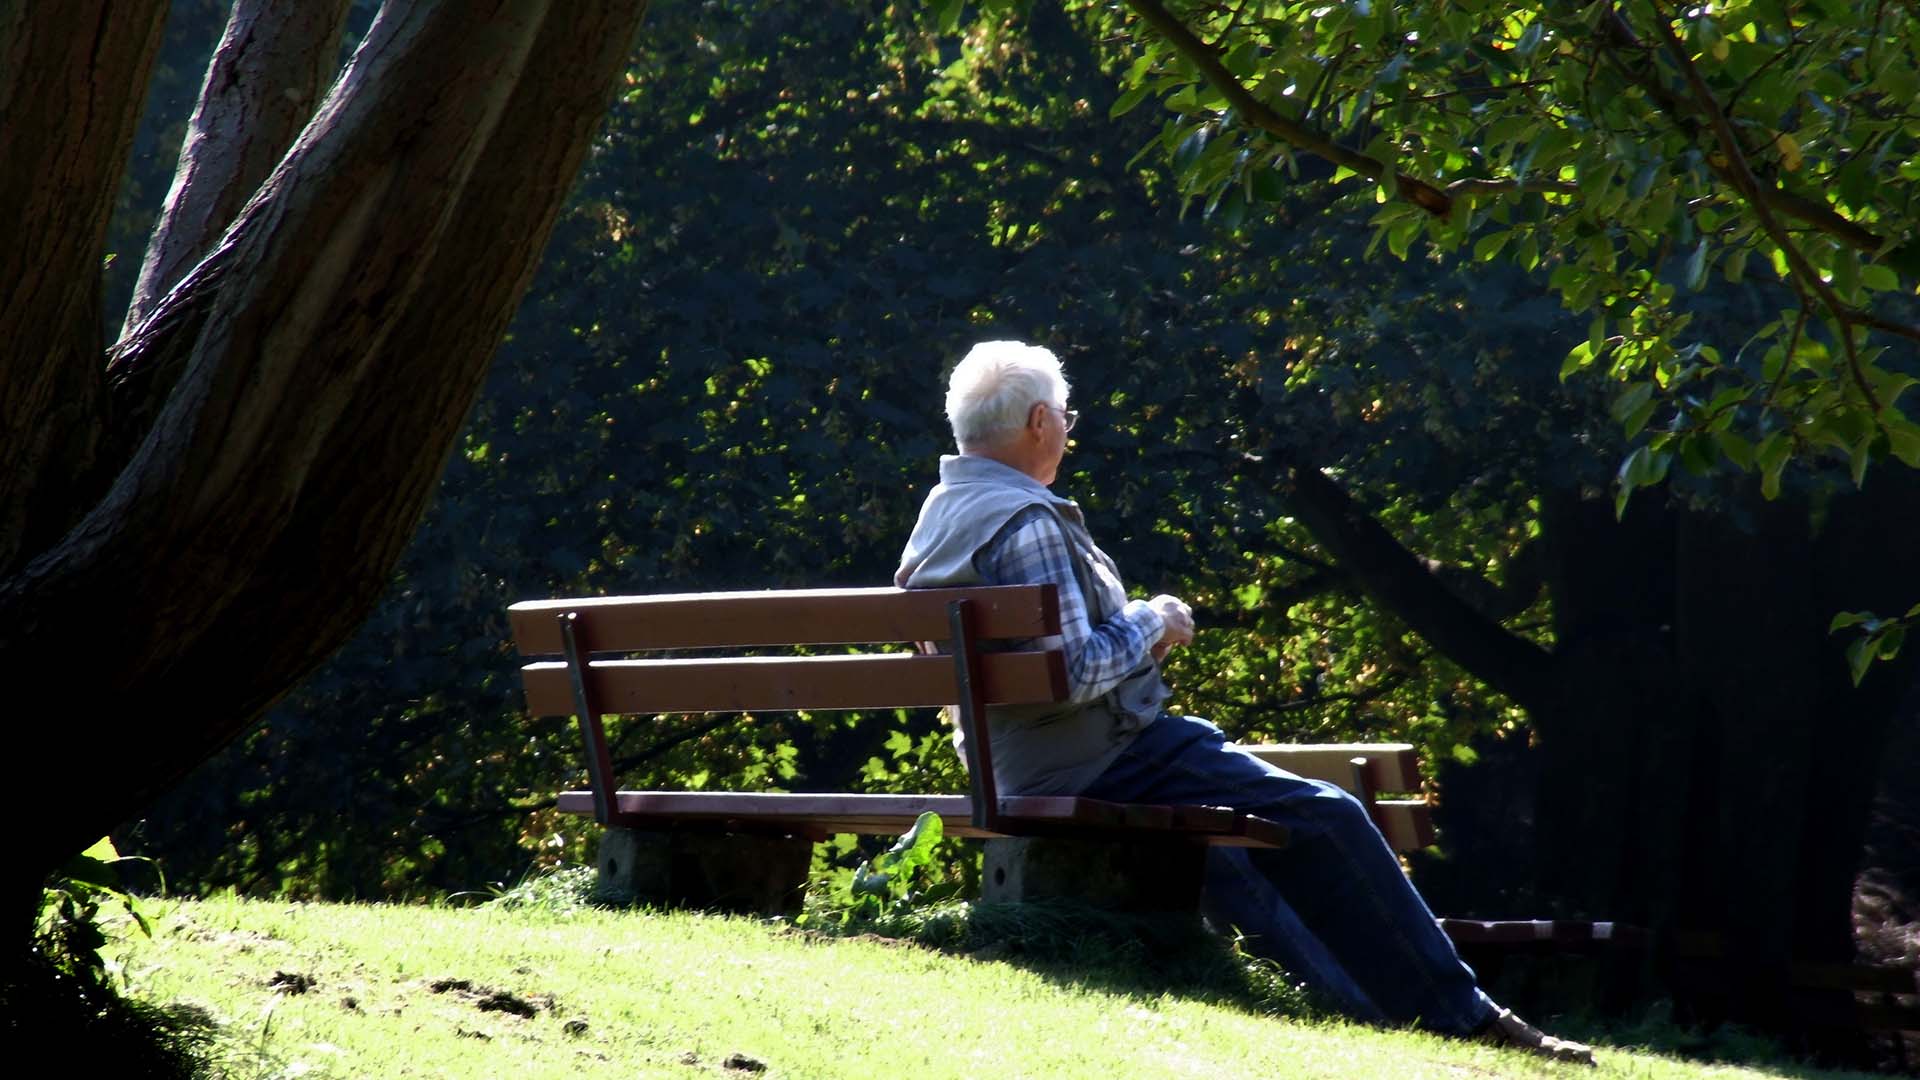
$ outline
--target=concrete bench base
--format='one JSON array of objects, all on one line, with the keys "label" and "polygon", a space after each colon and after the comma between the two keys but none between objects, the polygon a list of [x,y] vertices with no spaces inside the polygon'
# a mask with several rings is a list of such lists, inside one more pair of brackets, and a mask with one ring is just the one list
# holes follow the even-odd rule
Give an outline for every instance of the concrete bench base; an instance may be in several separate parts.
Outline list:
[{"label": "concrete bench base", "polygon": [[1207,848],[1191,841],[1111,840],[1080,838],[1035,837],[986,840],[982,892],[983,902],[1022,902],[1046,900],[1069,900],[1108,910],[1136,913],[1197,913]]},{"label": "concrete bench base", "polygon": [[[597,895],[607,902],[767,915],[791,914],[799,910],[811,863],[812,841],[802,838],[705,832],[655,831],[610,827],[603,834],[597,857]],[[1063,900],[1128,913],[1196,913],[1204,870],[1205,846],[1188,841],[1156,841],[1044,837],[985,840],[982,901],[1006,903]]]},{"label": "concrete bench base", "polygon": [[597,894],[605,901],[618,904],[638,904],[765,915],[791,914],[799,910],[812,858],[812,842],[805,838],[697,832],[647,831],[610,826],[603,835],[596,860],[598,871]]}]

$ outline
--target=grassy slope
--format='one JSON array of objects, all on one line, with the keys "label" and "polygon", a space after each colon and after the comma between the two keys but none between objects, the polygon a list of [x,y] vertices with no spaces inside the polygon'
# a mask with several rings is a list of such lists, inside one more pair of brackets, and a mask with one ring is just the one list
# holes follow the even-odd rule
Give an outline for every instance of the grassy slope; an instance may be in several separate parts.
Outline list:
[{"label": "grassy slope", "polygon": [[[137,995],[201,1006],[223,1024],[226,1062],[241,1076],[632,1077],[754,1076],[751,1065],[727,1065],[734,1054],[764,1065],[763,1077],[1219,1077],[1841,1076],[1795,1069],[1779,1073],[1699,1065],[1609,1048],[1598,1071],[1549,1066],[1510,1052],[1407,1033],[1275,1019],[1174,996],[1123,995],[1081,986],[1006,963],[980,961],[874,939],[826,940],[747,920],[677,914],[286,904],[219,900],[156,904],[155,939],[130,938],[119,949]],[[531,1005],[532,1017],[480,1006],[500,990],[495,1003]],[[313,980],[303,993],[274,988],[294,976]],[[451,979],[472,985],[435,990],[435,983]]]}]

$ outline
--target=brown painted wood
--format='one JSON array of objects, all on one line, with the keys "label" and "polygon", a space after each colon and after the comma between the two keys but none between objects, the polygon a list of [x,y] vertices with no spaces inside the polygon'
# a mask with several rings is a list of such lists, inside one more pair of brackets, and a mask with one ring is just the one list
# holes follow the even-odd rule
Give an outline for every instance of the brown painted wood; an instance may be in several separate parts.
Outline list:
[{"label": "brown painted wood", "polygon": [[1652,939],[1644,928],[1624,924],[1562,920],[1477,920],[1442,918],[1438,922],[1443,931],[1459,946],[1485,946],[1567,945],[1592,943],[1623,948],[1645,948]]},{"label": "brown painted wood", "polygon": [[[1405,799],[1374,799],[1372,792],[1419,792],[1423,784],[1417,755],[1411,744],[1386,743],[1382,744],[1256,744],[1241,747],[1262,760],[1300,776],[1331,782],[1368,803],[1374,820],[1394,851],[1404,853],[1430,847],[1436,839],[1430,806],[1424,797]],[[1364,778],[1356,778],[1354,759],[1366,761]]]},{"label": "brown painted wood", "polygon": [[[956,697],[954,663],[949,657],[902,654],[868,654],[851,656],[619,661],[590,662],[586,681],[594,701],[609,714],[848,709],[945,706]],[[985,697],[992,705],[1058,701],[1068,692],[1064,660],[1058,651],[985,654],[981,657]],[[537,662],[521,669],[530,713],[535,716],[571,715],[573,706],[565,663]]]},{"label": "brown painted wood", "polygon": [[973,809],[972,824],[983,832],[997,829],[997,791],[987,713],[988,700],[976,612],[972,600],[958,599],[949,602],[949,649],[954,667],[955,693],[949,700],[954,703],[948,714],[961,737]]},{"label": "brown painted wood", "polygon": [[1229,834],[1234,831],[1234,822],[1237,815],[1229,808],[1213,806],[1175,805],[1170,807],[1172,827],[1176,829]]},{"label": "brown painted wood", "polygon": [[1382,744],[1266,744],[1246,745],[1241,748],[1269,763],[1300,776],[1336,783],[1355,794],[1350,761],[1355,758],[1366,758],[1372,787],[1379,792],[1416,792],[1421,790],[1422,781],[1417,754],[1411,744],[1386,743]]},{"label": "brown painted wood", "polygon": [[1380,800],[1371,807],[1372,817],[1393,850],[1402,853],[1420,850],[1435,844],[1436,835],[1432,820],[1432,807],[1424,800]]},{"label": "brown painted wood", "polygon": [[1270,820],[1251,815],[1235,815],[1233,834],[1216,842],[1228,846],[1285,848],[1289,840],[1289,832],[1286,827]]},{"label": "brown painted wood", "polygon": [[[967,837],[1156,832],[1191,835],[1199,841],[1255,846],[1285,846],[1286,830],[1273,822],[1247,818],[1217,807],[1124,804],[1068,796],[1010,796],[999,799],[998,831],[980,829],[971,824],[971,801],[967,796],[625,791],[614,794],[612,824],[634,828],[700,826],[890,835],[905,832],[923,812],[940,814],[947,835]],[[592,792],[576,791],[561,793],[556,806],[563,813],[593,814]]]},{"label": "brown painted wood", "polygon": [[947,604],[962,597],[973,602],[979,637],[989,639],[1028,638],[1060,633],[1057,587],[1049,584],[920,590],[883,588],[762,591],[559,599],[516,603],[507,610],[515,639],[523,655],[558,655],[562,650],[553,619],[567,610],[581,613],[577,633],[588,652],[924,641],[944,641],[949,637]]}]

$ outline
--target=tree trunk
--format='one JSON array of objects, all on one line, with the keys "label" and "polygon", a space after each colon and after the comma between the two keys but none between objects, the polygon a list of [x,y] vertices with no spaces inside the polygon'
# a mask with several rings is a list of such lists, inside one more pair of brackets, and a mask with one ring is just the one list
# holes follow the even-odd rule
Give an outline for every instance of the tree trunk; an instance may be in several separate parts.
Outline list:
[{"label": "tree trunk", "polygon": [[69,493],[94,471],[104,424],[99,266],[113,201],[123,175],[167,11],[166,0],[77,0],[71,3],[0,0],[0,202],[8,216],[8,239],[0,245],[0,461],[0,508],[0,575],[68,529],[79,516]]},{"label": "tree trunk", "polygon": [[131,334],[193,263],[205,255],[310,119],[324,84],[336,73],[339,42],[351,0],[236,0],[224,33],[212,59],[182,146],[179,165],[146,253],[122,329],[123,337]]},{"label": "tree trunk", "polygon": [[[233,737],[344,641],[373,604],[417,520],[488,362],[528,280],[628,52],[645,0],[466,3],[396,2],[385,5],[354,58],[304,131],[208,256],[164,296],[113,356],[113,412],[141,430],[114,430],[108,444],[128,447],[111,482],[69,531],[0,580],[0,650],[10,670],[35,672],[13,739],[22,761],[72,763],[29,772],[25,803],[41,813],[15,866],[32,880],[105,831]],[[25,170],[0,157],[0,185]],[[85,744],[60,726],[85,719]],[[23,361],[5,337],[7,370]],[[73,359],[99,373],[98,352]]]}]

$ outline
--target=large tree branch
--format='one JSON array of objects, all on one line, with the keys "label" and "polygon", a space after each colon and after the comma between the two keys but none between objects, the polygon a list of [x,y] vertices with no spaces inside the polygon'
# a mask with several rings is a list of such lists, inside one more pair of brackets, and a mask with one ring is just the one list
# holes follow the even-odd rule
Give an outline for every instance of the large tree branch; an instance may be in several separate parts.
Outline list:
[{"label": "large tree branch", "polygon": [[[1381,180],[1391,171],[1387,164],[1286,116],[1262,102],[1225,68],[1217,53],[1156,0],[1127,0],[1128,5],[1167,39],[1248,122],[1291,145],[1374,180]],[[1887,239],[1838,213],[1831,205],[1758,180],[1749,195],[1755,205],[1788,216],[1864,253],[1878,254]],[[1465,177],[1442,186],[1404,173],[1394,173],[1402,196],[1435,216],[1447,215],[1455,198],[1532,191],[1578,194],[1578,184],[1555,181],[1516,181]],[[1629,77],[1677,120],[1690,121],[1694,108],[1643,69],[1629,69]],[[1611,9],[1601,20],[1602,42],[1614,48],[1644,55],[1647,51],[1623,16]],[[1851,320],[1908,336],[1910,328],[1863,313]],[[1735,181],[1729,166],[1722,164],[1712,166],[1731,185]]]},{"label": "large tree branch", "polygon": [[351,0],[236,0],[221,40],[213,56],[181,149],[179,167],[147,249],[121,334],[131,333],[193,264],[203,257],[268,175],[312,115],[326,81],[337,72],[339,41]]},{"label": "large tree branch", "polygon": [[[1657,75],[1651,65],[1632,62],[1652,54],[1619,10],[1610,8],[1600,21],[1601,41],[1620,70],[1690,136],[1707,117],[1700,112],[1698,101],[1675,94]],[[1871,254],[1880,252],[1887,239],[1838,213],[1829,205],[1764,182],[1754,175],[1750,192],[1744,192],[1759,206],[1785,215],[1811,227],[1856,250]],[[1732,160],[1709,161],[1709,166],[1730,185],[1739,190]]]},{"label": "large tree branch", "polygon": [[1292,145],[1376,181],[1393,174],[1401,196],[1436,217],[1447,217],[1457,196],[1532,191],[1578,193],[1577,185],[1554,181],[1506,181],[1467,177],[1442,188],[1426,180],[1392,170],[1386,163],[1336,141],[1333,137],[1286,117],[1259,99],[1228,70],[1215,51],[1156,0],[1127,0],[1128,5],[1201,71],[1209,83],[1229,101],[1244,120]]},{"label": "large tree branch", "polygon": [[[350,65],[304,133],[217,247],[161,303],[125,348],[184,354],[186,365],[144,440],[105,498],[64,542],[0,585],[0,651],[23,670],[61,670],[77,641],[92,655],[113,657],[90,682],[88,704],[95,715],[127,718],[97,743],[91,766],[117,784],[116,799],[83,804],[35,837],[26,861],[30,870],[111,826],[130,800],[148,797],[234,735],[345,639],[383,588],[538,256],[630,47],[645,0],[466,3],[389,0]],[[22,755],[58,755],[59,732],[27,724],[17,748]],[[162,731],[145,719],[168,704],[199,710],[197,722]],[[30,715],[55,715],[51,695],[27,703]]]},{"label": "large tree branch", "polygon": [[166,14],[165,0],[76,0],[70,3],[0,0],[0,202],[7,216],[7,238],[0,246],[0,462],[0,575],[74,523],[68,492],[94,468],[103,425],[100,263],[110,213],[127,161]]},{"label": "large tree branch", "polygon": [[1426,566],[1316,466],[1270,458],[1293,513],[1366,593],[1402,620],[1430,644],[1495,689],[1533,712],[1550,699],[1552,653],[1506,630],[1445,586]]},{"label": "large tree branch", "polygon": [[[209,67],[182,149],[172,188],[152,236],[122,331],[124,341],[113,350],[108,363],[109,424],[104,459],[125,462],[146,434],[190,356],[184,349],[139,347],[132,341],[139,327],[197,260],[205,256],[287,151],[313,113],[322,83],[337,70],[338,45],[350,0],[237,0]],[[155,332],[144,341],[190,343],[195,333]],[[195,318],[204,309],[200,304],[174,304],[169,317]]]},{"label": "large tree branch", "polygon": [[[1669,58],[1684,77],[1693,94],[1696,108],[1704,115],[1726,161],[1722,171],[1739,194],[1751,204],[1764,231],[1782,251],[1794,275],[1821,300],[1835,319],[1848,324],[1861,322],[1862,312],[1842,302],[1811,264],[1761,196],[1763,188],[1750,167],[1745,153],[1728,117],[1671,26],[1670,19],[1657,0],[1650,0],[1658,33]],[[1876,394],[1857,361],[1850,329],[1846,331],[1844,345],[1855,387],[1874,411],[1880,410]],[[1920,340],[1920,326],[1907,326],[1880,319],[1878,324],[1911,339]]]},{"label": "large tree branch", "polygon": [[1432,560],[1422,560],[1423,564],[1451,590],[1489,619],[1504,620],[1516,616],[1533,604],[1545,583],[1544,546],[1536,540],[1528,540],[1503,565],[1504,582],[1498,584],[1468,569]]}]

